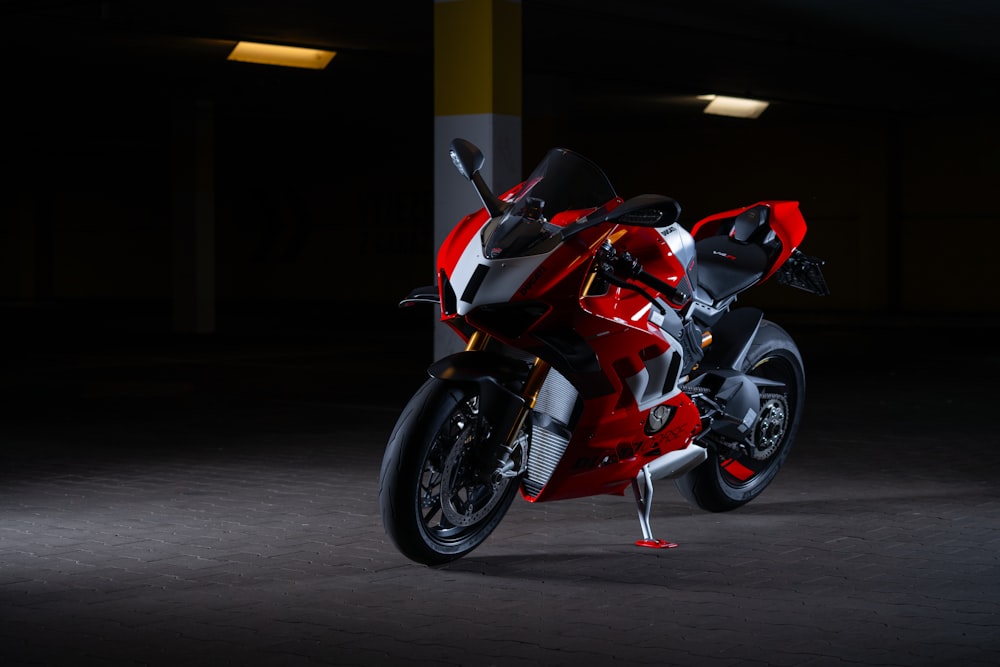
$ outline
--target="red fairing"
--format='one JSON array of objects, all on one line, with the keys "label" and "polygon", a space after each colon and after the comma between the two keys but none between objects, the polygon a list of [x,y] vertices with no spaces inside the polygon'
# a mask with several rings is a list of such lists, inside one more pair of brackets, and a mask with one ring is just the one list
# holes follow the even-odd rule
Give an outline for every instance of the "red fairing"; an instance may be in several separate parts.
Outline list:
[{"label": "red fairing", "polygon": [[[670,451],[683,448],[701,431],[700,415],[696,407],[686,395],[679,394],[664,403],[677,411],[668,428],[652,437],[635,430],[634,425],[642,422],[646,414],[637,409],[634,402],[624,405],[619,397],[608,396],[589,399],[583,412],[584,417],[566,451],[564,461],[555,472],[549,482],[536,497],[530,497],[522,491],[522,497],[530,502],[551,501],[591,496],[596,494],[623,495],[645,464]],[[617,342],[621,344],[625,340],[618,337]]]},{"label": "red fairing", "polygon": [[439,249],[437,259],[437,266],[439,270],[443,268],[448,270],[455,266],[464,251],[472,239],[489,219],[489,215],[484,208],[468,215],[458,223],[445,239]]},{"label": "red fairing", "polygon": [[737,216],[743,212],[756,206],[764,205],[770,208],[769,224],[782,243],[781,252],[772,266],[762,280],[769,278],[788,258],[801,243],[805,237],[807,226],[799,208],[799,201],[765,200],[740,208],[714,214],[699,221],[692,227],[691,235],[697,240],[715,235],[721,222]]}]

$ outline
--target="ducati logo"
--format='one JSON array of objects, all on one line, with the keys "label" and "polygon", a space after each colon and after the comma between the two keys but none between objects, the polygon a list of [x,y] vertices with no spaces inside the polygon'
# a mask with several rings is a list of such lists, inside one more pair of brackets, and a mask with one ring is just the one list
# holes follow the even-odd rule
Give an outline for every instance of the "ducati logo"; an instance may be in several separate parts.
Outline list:
[{"label": "ducati logo", "polygon": [[727,260],[731,261],[736,259],[736,256],[717,250],[713,250],[713,255],[719,256],[724,258]]}]

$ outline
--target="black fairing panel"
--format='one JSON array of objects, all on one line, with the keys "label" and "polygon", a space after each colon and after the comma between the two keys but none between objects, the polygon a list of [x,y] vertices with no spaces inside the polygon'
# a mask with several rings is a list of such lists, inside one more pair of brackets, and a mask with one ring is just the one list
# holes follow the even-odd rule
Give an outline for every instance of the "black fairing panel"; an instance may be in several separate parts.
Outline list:
[{"label": "black fairing panel", "polygon": [[760,309],[747,307],[728,311],[712,328],[713,342],[706,352],[702,366],[707,368],[740,370],[748,350],[763,319],[763,313]]},{"label": "black fairing panel", "polygon": [[446,272],[440,271],[439,279],[441,286],[441,291],[443,299],[442,309],[445,314],[450,315],[457,313],[457,297]]},{"label": "black fairing panel", "polygon": [[588,398],[605,395],[614,392],[614,387],[605,376],[593,348],[580,336],[575,331],[570,330],[557,333],[550,332],[536,336],[546,347],[534,350],[533,353],[549,362],[552,366],[571,381],[583,397]]},{"label": "black fairing panel", "polygon": [[522,336],[547,314],[549,309],[545,304],[538,302],[521,302],[485,306],[475,309],[466,318],[479,329],[492,335],[498,335],[502,338],[511,339],[516,339]]}]

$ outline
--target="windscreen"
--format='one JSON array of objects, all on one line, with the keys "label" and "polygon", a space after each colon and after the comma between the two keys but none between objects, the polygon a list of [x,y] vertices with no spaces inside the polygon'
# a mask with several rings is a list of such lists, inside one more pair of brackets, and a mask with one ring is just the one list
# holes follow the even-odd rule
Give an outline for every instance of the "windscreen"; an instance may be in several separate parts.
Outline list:
[{"label": "windscreen", "polygon": [[485,257],[492,259],[521,256],[547,252],[559,243],[561,228],[551,222],[556,215],[565,211],[590,210],[602,206],[617,196],[606,175],[598,166],[586,158],[569,150],[556,148],[550,151],[525,181],[507,210],[488,224],[483,233],[483,245]]}]

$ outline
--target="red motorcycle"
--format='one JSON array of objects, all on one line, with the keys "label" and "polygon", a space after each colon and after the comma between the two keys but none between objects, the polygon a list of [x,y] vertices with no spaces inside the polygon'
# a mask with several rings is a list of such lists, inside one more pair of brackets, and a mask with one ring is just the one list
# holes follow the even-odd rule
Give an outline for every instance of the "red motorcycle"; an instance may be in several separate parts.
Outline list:
[{"label": "red motorcycle", "polygon": [[707,217],[687,231],[677,221],[681,210],[674,198],[645,194],[623,201],[599,166],[577,153],[559,148],[551,150],[525,181],[498,198],[479,174],[485,158],[475,145],[457,138],[449,148],[456,169],[475,186],[484,207],[459,221],[439,249],[437,284],[416,289],[399,304],[437,303],[443,320],[465,341],[465,350],[438,360],[428,368],[429,377],[404,407],[387,444],[380,470],[379,504],[385,531],[399,551],[413,561],[434,567],[459,558],[481,545],[501,521],[517,493],[532,503],[634,491],[644,547],[667,548],[677,545],[654,537],[649,524],[654,481],[671,478],[688,502],[711,513],[736,509],[762,494],[789,455],[803,412],[805,379],[801,354],[789,334],[753,307],[733,308],[741,292],[774,276],[780,282],[818,294],[828,294],[820,261],[798,251],[807,227],[796,201],[764,201]]}]

